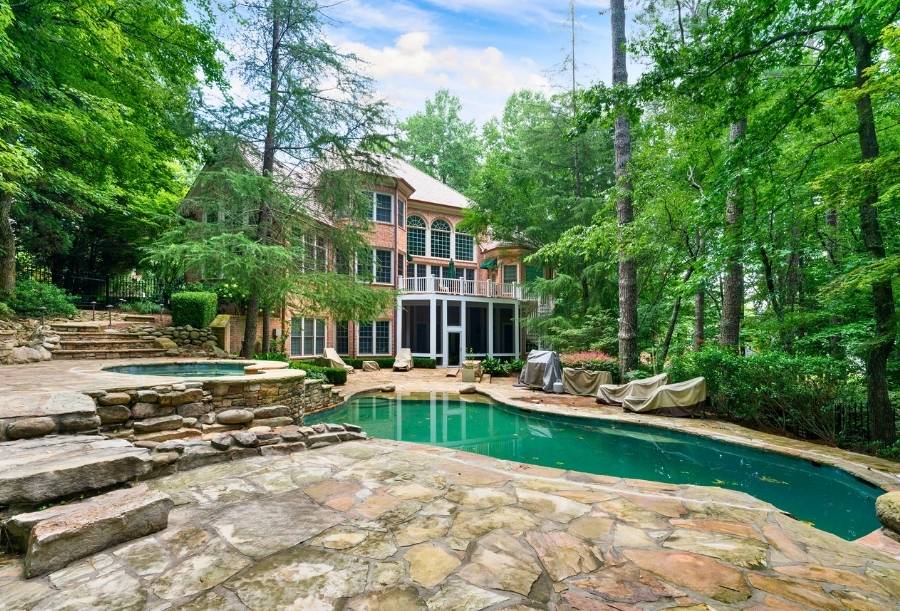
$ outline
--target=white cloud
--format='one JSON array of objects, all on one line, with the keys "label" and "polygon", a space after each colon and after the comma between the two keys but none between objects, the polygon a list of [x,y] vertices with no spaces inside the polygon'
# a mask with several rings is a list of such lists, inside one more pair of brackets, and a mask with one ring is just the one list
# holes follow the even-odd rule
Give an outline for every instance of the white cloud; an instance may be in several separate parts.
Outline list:
[{"label": "white cloud", "polygon": [[365,0],[345,0],[335,3],[328,13],[329,17],[336,20],[338,26],[350,27],[362,30],[375,30],[391,32],[405,32],[413,30],[423,30],[430,31],[435,28],[431,14],[403,0],[370,3]]},{"label": "white cloud", "polygon": [[509,57],[494,46],[479,48],[455,46],[433,46],[430,33],[412,30],[396,38],[393,45],[376,48],[359,42],[345,41],[340,45],[343,50],[354,53],[364,62],[364,69],[378,81],[378,90],[394,107],[401,117],[421,109],[425,99],[432,96],[437,89],[446,88],[462,99],[464,114],[481,122],[498,113],[511,92],[522,89],[550,90],[550,83],[533,60],[523,57]]},{"label": "white cloud", "polygon": [[[519,23],[533,23],[555,25],[568,19],[568,2],[561,0],[425,0],[431,5],[438,8],[459,12],[479,13],[505,17]],[[597,11],[608,7],[608,0],[576,0],[576,9],[580,12],[587,10]]]}]

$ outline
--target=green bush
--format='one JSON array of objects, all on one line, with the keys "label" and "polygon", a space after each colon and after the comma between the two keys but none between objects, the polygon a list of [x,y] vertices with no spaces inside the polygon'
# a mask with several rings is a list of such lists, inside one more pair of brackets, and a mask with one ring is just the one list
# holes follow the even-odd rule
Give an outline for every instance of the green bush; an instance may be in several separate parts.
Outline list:
[{"label": "green bush", "polygon": [[14,310],[10,306],[3,302],[0,302],[0,320],[8,320],[12,319],[15,315]]},{"label": "green bush", "polygon": [[526,362],[522,359],[515,359],[509,362],[510,368],[510,372],[517,373],[521,372],[524,367]]},{"label": "green bush", "polygon": [[496,377],[502,377],[509,376],[512,370],[511,363],[512,362],[493,357],[487,357],[481,361],[483,372]]},{"label": "green bush", "polygon": [[319,366],[307,361],[292,361],[289,368],[303,370],[307,373],[307,377],[311,379],[322,379],[334,385],[342,385],[346,384],[348,372],[342,368],[325,367]]},{"label": "green bush", "polygon": [[428,357],[413,357],[413,364],[415,368],[430,369],[436,369],[437,365],[436,359]]},{"label": "green bush", "polygon": [[280,352],[269,352],[265,353],[258,353],[254,354],[254,359],[258,360],[279,361],[286,362],[289,360],[287,356]]},{"label": "green bush", "polygon": [[7,301],[7,305],[19,315],[28,316],[40,316],[42,312],[41,308],[45,307],[44,315],[49,316],[72,316],[78,311],[73,304],[73,298],[63,290],[49,283],[44,283],[29,279],[17,280],[14,295]]},{"label": "green bush", "polygon": [[343,357],[344,362],[348,365],[353,367],[356,369],[361,369],[364,361],[374,361],[383,369],[389,369],[393,368],[394,361],[394,357],[367,357],[363,358],[355,357]]},{"label": "green bush", "polygon": [[218,300],[216,293],[196,291],[198,292],[184,292],[174,293],[171,298],[171,311],[174,326],[183,326],[190,325],[199,329],[205,328],[210,324],[217,314]]},{"label": "green bush", "polygon": [[710,405],[718,417],[766,429],[803,436],[811,436],[835,443],[842,434],[840,429],[841,415],[845,402],[852,394],[851,375],[845,362],[827,357],[795,355],[774,351],[743,357],[729,350],[710,346],[698,352],[689,352],[672,360],[669,371],[672,383],[700,376],[705,377]]},{"label": "green bush", "polygon": [[131,312],[139,314],[156,314],[160,313],[162,309],[160,304],[145,300],[138,301],[128,302],[121,306],[122,311]]}]

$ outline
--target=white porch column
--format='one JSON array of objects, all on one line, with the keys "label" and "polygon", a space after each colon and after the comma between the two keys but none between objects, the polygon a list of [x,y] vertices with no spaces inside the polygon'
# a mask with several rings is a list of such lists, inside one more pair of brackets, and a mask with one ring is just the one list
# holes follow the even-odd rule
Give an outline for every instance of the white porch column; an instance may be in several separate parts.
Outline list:
[{"label": "white porch column", "polygon": [[488,341],[487,346],[488,356],[493,356],[494,348],[494,304],[492,301],[488,303],[488,316],[487,323]]},{"label": "white porch column", "polygon": [[448,311],[448,300],[445,298],[442,302],[441,320],[442,322],[441,328],[442,338],[441,346],[442,358],[442,365],[449,366],[449,344],[448,337],[449,335],[447,321],[448,323],[447,309]]},{"label": "white porch column", "polygon": [[437,340],[437,323],[436,300],[433,295],[429,297],[429,316],[430,344],[430,358],[436,358]]},{"label": "white porch column", "polygon": [[460,342],[460,347],[461,353],[460,360],[461,364],[466,357],[467,351],[466,339],[467,333],[466,325],[467,321],[466,317],[467,301],[464,299],[460,301],[460,321],[461,325]]},{"label": "white porch column", "polygon": [[396,305],[395,322],[394,321],[395,329],[395,341],[394,354],[396,355],[399,351],[402,345],[402,336],[403,324],[402,315],[403,313],[402,302],[398,296]]},{"label": "white porch column", "polygon": [[514,358],[519,358],[520,354],[520,339],[521,333],[519,323],[519,303],[517,300],[514,305],[514,327],[515,331],[514,342],[514,349],[516,357]]}]

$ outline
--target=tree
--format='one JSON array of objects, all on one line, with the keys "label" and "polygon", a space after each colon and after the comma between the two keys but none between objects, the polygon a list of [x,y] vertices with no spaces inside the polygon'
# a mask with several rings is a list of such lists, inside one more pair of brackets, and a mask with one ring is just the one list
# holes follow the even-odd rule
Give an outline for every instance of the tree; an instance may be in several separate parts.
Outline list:
[{"label": "tree", "polygon": [[[337,50],[326,38],[322,31],[323,9],[316,0],[250,0],[236,3],[232,8],[242,15],[241,36],[245,43],[239,59],[239,74],[245,88],[252,93],[247,101],[230,103],[223,110],[225,129],[239,140],[261,149],[262,157],[259,170],[263,177],[272,178],[277,158],[288,168],[287,172],[315,178],[340,167],[344,172],[379,174],[380,162],[376,153],[384,149],[385,139],[378,130],[386,123],[383,104],[372,101],[371,81],[356,69],[356,59]],[[242,353],[251,357],[255,343],[258,311],[263,306],[263,351],[269,348],[269,314],[279,295],[253,284],[249,295]],[[276,218],[275,211],[266,199],[258,201],[257,243],[271,245],[280,241],[281,224],[288,221]],[[274,180],[275,190],[294,188],[284,181]],[[360,219],[358,208],[353,217]]]},{"label": "tree", "polygon": [[[195,159],[193,118],[200,81],[218,82],[222,70],[214,54],[220,49],[211,32],[209,15],[198,9],[191,14],[179,0],[88,1],[75,3],[55,0],[0,1],[0,199],[0,292],[10,292],[14,286],[16,241],[42,264],[60,271],[92,263],[93,270],[114,271],[116,266],[136,263],[136,252],[121,248],[122,240],[141,239],[156,232],[185,190],[180,169]],[[99,226],[116,238],[114,246],[89,252],[93,230]]]},{"label": "tree", "polygon": [[[631,181],[629,177],[629,164],[631,160],[631,138],[629,117],[626,111],[620,109],[615,120],[615,168],[618,194],[616,202],[620,241],[619,260],[619,364],[622,375],[636,368],[638,362],[637,339],[637,273],[634,259],[628,254],[626,245],[628,229],[634,218]],[[612,82],[614,88],[628,88],[624,0],[611,0],[610,9],[612,36],[613,77]]]},{"label": "tree", "polygon": [[444,88],[436,92],[434,98],[425,101],[425,111],[415,113],[399,124],[399,138],[397,146],[401,155],[422,171],[458,190],[466,192],[477,167],[481,149],[474,122],[463,120],[460,115],[462,109],[460,100]]}]

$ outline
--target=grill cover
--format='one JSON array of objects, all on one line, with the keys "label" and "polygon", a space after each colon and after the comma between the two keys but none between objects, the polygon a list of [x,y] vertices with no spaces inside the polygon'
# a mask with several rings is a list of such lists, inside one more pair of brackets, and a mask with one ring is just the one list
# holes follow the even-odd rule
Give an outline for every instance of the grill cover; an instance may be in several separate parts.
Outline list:
[{"label": "grill cover", "polygon": [[558,354],[552,351],[532,350],[528,355],[526,363],[519,376],[518,382],[531,388],[539,388],[547,392],[552,392],[554,383],[558,382],[562,383],[562,370]]}]

